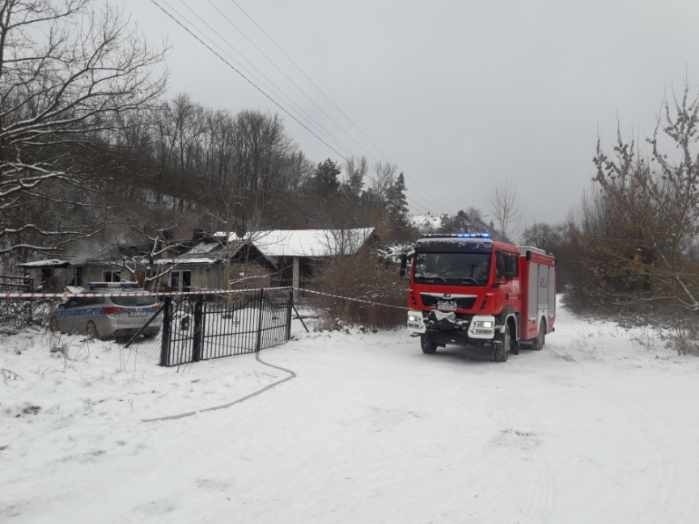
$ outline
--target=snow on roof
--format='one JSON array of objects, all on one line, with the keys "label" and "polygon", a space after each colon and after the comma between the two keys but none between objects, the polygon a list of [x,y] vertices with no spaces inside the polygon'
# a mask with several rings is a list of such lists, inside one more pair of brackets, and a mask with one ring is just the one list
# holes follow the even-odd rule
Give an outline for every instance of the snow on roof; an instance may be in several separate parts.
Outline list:
[{"label": "snow on roof", "polygon": [[44,259],[40,260],[18,264],[19,267],[30,268],[58,267],[68,266],[69,262],[65,260],[57,259]]},{"label": "snow on roof", "polygon": [[180,264],[213,264],[219,261],[221,259],[215,258],[208,258],[202,257],[198,258],[190,257],[179,257],[177,258],[163,258],[155,260],[155,265]]},{"label": "snow on roof", "polygon": [[428,212],[426,215],[419,215],[411,216],[409,220],[411,225],[416,228],[422,231],[438,230],[441,226],[442,221],[440,216],[435,216]]},{"label": "snow on roof", "polygon": [[198,243],[194,246],[182,256],[198,255],[203,254],[209,253],[212,251],[221,247],[221,242],[216,242],[204,241]]},{"label": "snow on roof", "polygon": [[231,241],[228,246],[224,246],[221,242],[204,241],[197,244],[188,251],[175,258],[163,258],[155,260],[155,264],[161,265],[172,264],[214,264],[224,259],[229,256],[232,257],[247,243],[239,241]]},{"label": "snow on roof", "polygon": [[[324,257],[355,254],[364,244],[374,232],[373,226],[368,228],[336,229],[271,230],[253,232],[246,237],[267,257]],[[229,236],[230,241],[238,240],[238,236],[233,232]],[[225,233],[217,233],[217,236],[225,236]]]}]

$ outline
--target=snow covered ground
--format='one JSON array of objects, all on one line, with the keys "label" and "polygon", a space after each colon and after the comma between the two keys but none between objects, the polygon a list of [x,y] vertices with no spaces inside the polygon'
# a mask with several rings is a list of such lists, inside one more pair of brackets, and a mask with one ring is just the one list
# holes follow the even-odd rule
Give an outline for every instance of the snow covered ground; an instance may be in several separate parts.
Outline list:
[{"label": "snow covered ground", "polygon": [[147,342],[126,350],[109,342],[87,342],[78,337],[56,337],[37,330],[0,338],[0,523],[256,522],[649,522],[698,522],[699,418],[697,411],[699,359],[676,356],[643,330],[626,331],[606,323],[584,321],[560,310],[558,329],[542,352],[524,351],[503,365],[481,360],[456,347],[427,357],[405,332],[297,335],[295,342],[261,353],[264,360],[293,370],[297,377],[231,407],[177,419],[146,423],[145,419],[201,410],[236,400],[289,375],[256,361],[252,355],[165,369],[157,367],[158,341]]}]

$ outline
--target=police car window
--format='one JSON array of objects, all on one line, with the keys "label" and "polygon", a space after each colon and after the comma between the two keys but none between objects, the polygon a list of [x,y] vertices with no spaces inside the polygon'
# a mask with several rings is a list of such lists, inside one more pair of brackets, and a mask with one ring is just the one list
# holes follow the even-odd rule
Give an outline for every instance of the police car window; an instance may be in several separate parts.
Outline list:
[{"label": "police car window", "polygon": [[119,306],[149,306],[153,305],[157,303],[157,299],[152,297],[144,296],[142,297],[138,296],[134,296],[118,297],[116,296],[111,298],[112,303]]},{"label": "police car window", "polygon": [[104,303],[104,299],[100,297],[82,297],[80,298],[71,299],[77,301],[70,307],[84,307],[102,304]]}]

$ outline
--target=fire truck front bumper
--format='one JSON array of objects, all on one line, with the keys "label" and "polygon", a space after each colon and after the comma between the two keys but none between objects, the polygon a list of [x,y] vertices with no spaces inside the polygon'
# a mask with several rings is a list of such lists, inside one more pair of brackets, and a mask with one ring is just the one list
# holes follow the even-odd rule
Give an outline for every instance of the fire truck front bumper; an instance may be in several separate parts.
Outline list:
[{"label": "fire truck front bumper", "polygon": [[408,315],[408,328],[413,336],[428,335],[451,342],[464,343],[493,340],[499,330],[494,317],[489,315],[458,315],[454,312],[426,311],[409,310]]}]

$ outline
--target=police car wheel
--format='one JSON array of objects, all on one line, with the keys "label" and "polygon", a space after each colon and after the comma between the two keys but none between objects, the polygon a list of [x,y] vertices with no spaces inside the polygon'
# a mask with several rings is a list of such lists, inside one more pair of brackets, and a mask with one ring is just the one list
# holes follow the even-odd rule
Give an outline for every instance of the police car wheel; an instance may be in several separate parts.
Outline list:
[{"label": "police car wheel", "polygon": [[89,338],[98,339],[99,337],[99,333],[94,322],[89,320],[86,326],[86,332]]},{"label": "police car wheel", "polygon": [[426,354],[432,354],[436,352],[437,346],[431,337],[427,335],[423,335],[420,337],[422,352]]}]

